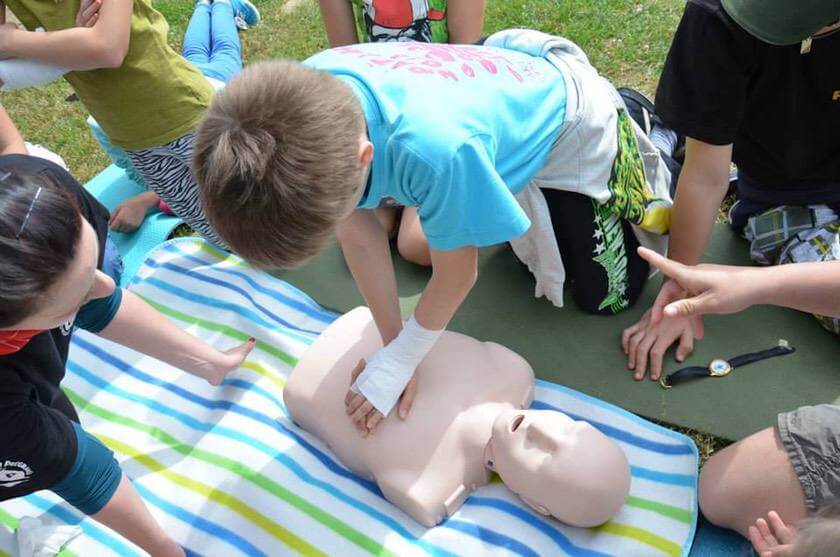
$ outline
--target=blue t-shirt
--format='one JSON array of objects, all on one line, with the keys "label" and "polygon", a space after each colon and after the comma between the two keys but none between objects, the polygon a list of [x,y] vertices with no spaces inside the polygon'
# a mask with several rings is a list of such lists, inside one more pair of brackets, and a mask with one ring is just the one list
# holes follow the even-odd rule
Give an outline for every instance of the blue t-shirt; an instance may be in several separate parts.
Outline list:
[{"label": "blue t-shirt", "polygon": [[513,196],[527,186],[543,165],[565,118],[566,86],[560,71],[544,59],[516,51],[489,47],[411,43],[377,43],[348,46],[325,51],[306,60],[304,64],[333,73],[350,85],[362,104],[374,152],[369,186],[358,207],[375,208],[388,196],[407,206],[416,206],[425,233],[432,248],[446,250],[466,246],[486,246],[508,241],[524,233],[531,224]]}]

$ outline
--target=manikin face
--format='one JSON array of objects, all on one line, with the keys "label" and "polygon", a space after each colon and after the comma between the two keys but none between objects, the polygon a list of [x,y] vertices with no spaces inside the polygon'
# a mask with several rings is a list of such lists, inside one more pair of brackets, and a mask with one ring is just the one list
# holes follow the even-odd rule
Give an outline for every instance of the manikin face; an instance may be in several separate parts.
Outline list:
[{"label": "manikin face", "polygon": [[577,526],[594,526],[609,520],[623,504],[629,492],[630,472],[626,458],[620,447],[586,422],[575,421],[561,412],[540,410],[512,410],[499,415],[495,421],[486,456],[488,466],[499,474],[507,486],[538,512]]}]

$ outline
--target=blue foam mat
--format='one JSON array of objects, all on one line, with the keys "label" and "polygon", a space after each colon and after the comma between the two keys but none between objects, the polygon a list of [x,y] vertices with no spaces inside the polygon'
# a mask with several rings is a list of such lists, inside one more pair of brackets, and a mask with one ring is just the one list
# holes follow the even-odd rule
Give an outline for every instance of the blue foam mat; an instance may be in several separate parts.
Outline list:
[{"label": "blue foam mat", "polygon": [[698,521],[696,533],[689,557],[752,557],[754,553],[749,542],[734,531],[717,527],[707,521],[701,514]]},{"label": "blue foam mat", "polygon": [[[172,232],[182,221],[176,217],[157,212],[148,215],[139,229],[128,234],[111,231],[110,235],[123,258],[124,270],[120,286],[127,286],[138,270],[148,254],[153,248],[166,240]],[[84,185],[109,211],[113,211],[120,203],[146,190],[128,177],[123,170],[114,165],[111,165]]]}]

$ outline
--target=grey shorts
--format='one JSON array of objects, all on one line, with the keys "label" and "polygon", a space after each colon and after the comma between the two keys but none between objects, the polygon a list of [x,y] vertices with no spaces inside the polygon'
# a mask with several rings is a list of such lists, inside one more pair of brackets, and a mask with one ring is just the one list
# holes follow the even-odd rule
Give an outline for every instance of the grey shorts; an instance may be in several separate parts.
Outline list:
[{"label": "grey shorts", "polygon": [[791,412],[778,414],[778,430],[789,459],[802,486],[808,511],[813,513],[840,496],[840,406],[824,404],[816,406],[806,406]]}]

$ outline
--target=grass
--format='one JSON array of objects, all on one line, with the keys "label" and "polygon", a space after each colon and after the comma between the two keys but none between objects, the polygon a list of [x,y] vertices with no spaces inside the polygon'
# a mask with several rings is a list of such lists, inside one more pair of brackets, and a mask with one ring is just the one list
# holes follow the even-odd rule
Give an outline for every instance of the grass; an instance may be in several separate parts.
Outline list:
[{"label": "grass", "polygon": [[[594,65],[615,84],[632,86],[652,95],[683,4],[669,0],[488,0],[485,22],[485,33],[509,27],[528,27],[566,36],[576,42],[586,51]],[[88,130],[85,121],[87,115],[81,103],[64,101],[73,91],[61,80],[48,86],[4,94],[0,99],[28,141],[44,145],[62,155],[80,182],[88,181],[109,163]],[[295,0],[295,8],[288,9],[281,0],[257,1],[264,20],[259,26],[241,35],[246,62],[275,58],[303,59],[328,45],[323,31],[316,0]],[[166,17],[170,25],[169,43],[178,51],[193,7],[191,0],[156,0],[154,4]]]},{"label": "grass", "polygon": [[[618,86],[631,86],[652,96],[683,6],[681,2],[669,0],[487,0],[485,34],[505,28],[525,27],[565,36],[580,45],[600,72]],[[80,182],[88,181],[110,162],[88,131],[85,121],[87,115],[81,103],[65,101],[72,91],[63,80],[48,86],[4,94],[0,99],[27,140],[43,144],[63,156]],[[282,0],[257,0],[263,19],[259,26],[241,35],[246,62],[277,58],[303,59],[328,46],[315,0],[292,0],[288,7]],[[165,15],[170,25],[169,43],[178,51],[193,7],[191,0],[156,0],[153,5]],[[700,432],[662,424],[693,437],[699,448],[702,461],[729,442]]]}]

